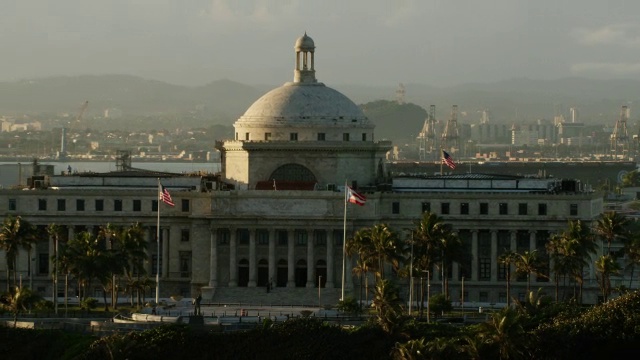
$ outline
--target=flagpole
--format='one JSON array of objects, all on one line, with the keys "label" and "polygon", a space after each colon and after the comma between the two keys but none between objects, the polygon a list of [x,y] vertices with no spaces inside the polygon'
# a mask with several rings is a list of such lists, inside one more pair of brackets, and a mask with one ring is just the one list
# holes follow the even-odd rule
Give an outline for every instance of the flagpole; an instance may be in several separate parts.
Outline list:
[{"label": "flagpole", "polygon": [[442,146],[440,149],[441,160],[440,163],[440,176],[444,175],[443,174],[443,155],[444,157]]},{"label": "flagpole", "polygon": [[343,232],[343,239],[342,274],[342,278],[341,285],[342,283],[341,292],[341,301],[345,301],[345,280],[346,258],[346,229],[347,207],[347,196],[348,192],[347,187],[347,180],[345,180],[344,197],[344,209]]},{"label": "flagpole", "polygon": [[157,202],[158,206],[157,207],[157,225],[156,229],[157,249],[156,273],[156,287],[155,302],[157,306],[159,303],[159,297],[160,285],[159,283],[160,265],[160,210],[161,206],[160,201],[160,193],[161,189],[160,178],[158,178],[158,183]]}]

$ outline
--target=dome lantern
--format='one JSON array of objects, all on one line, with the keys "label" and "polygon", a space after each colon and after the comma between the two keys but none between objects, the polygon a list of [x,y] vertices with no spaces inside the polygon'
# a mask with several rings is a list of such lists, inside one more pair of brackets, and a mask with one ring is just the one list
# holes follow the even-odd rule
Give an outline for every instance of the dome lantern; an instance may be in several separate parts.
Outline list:
[{"label": "dome lantern", "polygon": [[295,54],[296,58],[295,63],[294,78],[294,82],[299,83],[316,83],[314,61],[315,46],[313,39],[307,36],[306,31],[303,36],[297,39],[295,45]]}]

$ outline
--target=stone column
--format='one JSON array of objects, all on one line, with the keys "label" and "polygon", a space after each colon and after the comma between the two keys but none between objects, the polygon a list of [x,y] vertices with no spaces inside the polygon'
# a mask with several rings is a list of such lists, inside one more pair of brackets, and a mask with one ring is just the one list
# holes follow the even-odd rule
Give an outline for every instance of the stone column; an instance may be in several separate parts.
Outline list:
[{"label": "stone column", "polygon": [[276,244],[275,229],[271,228],[273,229],[269,229],[268,239],[269,243],[268,250],[268,271],[269,277],[268,281],[272,282],[272,286],[276,286],[276,282],[274,279],[276,276],[276,258],[275,254]]},{"label": "stone column", "polygon": [[152,268],[153,266],[153,262],[151,261],[152,257],[152,255],[150,251],[150,246],[156,246],[155,242],[150,239],[150,234],[148,226],[144,226],[143,229],[144,235],[143,235],[145,240],[147,240],[149,245],[144,250],[146,255],[149,260],[146,264],[145,267],[147,274],[153,274]]},{"label": "stone column", "polygon": [[491,282],[497,282],[498,265],[497,244],[497,230],[491,230]]},{"label": "stone column", "polygon": [[256,279],[257,262],[256,257],[256,229],[249,229],[249,276],[248,287],[256,287],[257,284]]},{"label": "stone column", "polygon": [[334,254],[334,232],[332,228],[327,231],[327,252],[326,256],[327,260],[327,277],[325,285],[326,288],[335,288],[334,279],[334,271],[335,267]]},{"label": "stone column", "polygon": [[68,240],[73,240],[75,236],[75,230],[74,225],[69,225],[67,226],[68,230]]},{"label": "stone column", "polygon": [[229,282],[228,287],[237,287],[237,273],[238,269],[237,262],[237,229],[231,227],[230,232],[230,242],[229,265]]},{"label": "stone column", "polygon": [[288,243],[288,276],[287,287],[295,287],[295,252],[294,245],[295,247],[294,230],[289,228],[287,231],[288,240],[287,245]]},{"label": "stone column", "polygon": [[478,260],[479,256],[478,249],[478,230],[473,230],[471,231],[472,235],[471,250],[472,256],[472,261],[471,265],[472,267],[471,271],[472,281],[478,281],[478,265],[479,267]]},{"label": "stone column", "polygon": [[315,287],[314,280],[315,275],[314,243],[314,231],[307,229],[305,230],[307,237],[307,278],[306,287],[311,288]]},{"label": "stone column", "polygon": [[509,232],[510,236],[510,250],[514,252],[517,252],[517,230],[512,230]]},{"label": "stone column", "polygon": [[[53,236],[49,236],[48,247],[49,258],[53,259],[55,255],[55,243],[54,238]],[[53,275],[54,265],[54,261],[50,259],[49,264],[48,271],[49,275]]]},{"label": "stone column", "polygon": [[209,275],[209,287],[215,288],[218,286],[217,269],[218,265],[217,236],[217,229],[211,228],[210,231],[210,261],[209,270],[210,274]]},{"label": "stone column", "polygon": [[167,278],[170,276],[169,271],[170,271],[169,262],[169,252],[170,232],[170,228],[161,228],[162,234],[162,277]]},{"label": "stone column", "polygon": [[536,250],[536,230],[530,230],[530,242],[529,251],[532,252]]}]

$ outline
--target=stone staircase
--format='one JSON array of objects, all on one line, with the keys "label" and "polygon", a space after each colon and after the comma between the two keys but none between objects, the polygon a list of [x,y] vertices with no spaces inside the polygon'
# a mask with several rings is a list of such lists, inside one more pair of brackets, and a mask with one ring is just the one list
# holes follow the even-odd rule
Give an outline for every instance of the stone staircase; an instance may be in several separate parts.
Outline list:
[{"label": "stone staircase", "polygon": [[[267,292],[265,287],[220,287],[216,289],[212,300],[203,299],[203,304],[238,304],[258,306],[302,306],[317,307],[319,303],[323,306],[328,305],[336,306],[341,296],[341,288],[322,288],[320,292],[320,298],[319,300],[318,288],[275,288]],[[345,289],[345,297],[352,296],[352,289]]]}]

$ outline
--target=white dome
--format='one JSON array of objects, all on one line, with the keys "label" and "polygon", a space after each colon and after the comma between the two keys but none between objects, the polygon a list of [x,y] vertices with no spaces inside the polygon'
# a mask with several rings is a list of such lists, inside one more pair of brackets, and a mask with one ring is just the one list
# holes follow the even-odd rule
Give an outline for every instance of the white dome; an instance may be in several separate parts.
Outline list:
[{"label": "white dome", "polygon": [[369,121],[360,108],[343,94],[321,83],[309,84],[295,83],[291,82],[270,91],[254,102],[238,120],[235,125],[288,126],[321,125],[368,125]]}]

